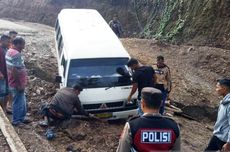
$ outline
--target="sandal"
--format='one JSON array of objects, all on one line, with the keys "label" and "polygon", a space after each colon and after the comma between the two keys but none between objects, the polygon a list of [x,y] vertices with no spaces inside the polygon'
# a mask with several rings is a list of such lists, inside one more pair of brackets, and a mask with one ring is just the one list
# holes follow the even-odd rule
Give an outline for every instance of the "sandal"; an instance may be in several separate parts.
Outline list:
[{"label": "sandal", "polygon": [[47,127],[48,126],[48,122],[46,121],[40,121],[39,124],[40,126]]}]

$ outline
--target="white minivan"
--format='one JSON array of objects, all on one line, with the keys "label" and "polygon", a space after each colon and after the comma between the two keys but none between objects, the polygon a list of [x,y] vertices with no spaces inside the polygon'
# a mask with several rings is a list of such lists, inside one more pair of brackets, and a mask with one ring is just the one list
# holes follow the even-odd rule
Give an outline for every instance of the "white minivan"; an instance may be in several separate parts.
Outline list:
[{"label": "white minivan", "polygon": [[132,103],[127,105],[127,98],[131,90],[131,81],[130,72],[126,64],[130,57],[126,50],[125,50],[117,36],[115,35],[101,15],[96,10],[88,9],[63,9],[58,16],[55,27],[55,34],[57,55],[59,76],[55,79],[60,83],[60,87],[71,87],[75,84],[80,84],[84,89],[79,96],[83,107],[87,111],[94,114],[98,117],[110,120],[116,119],[127,118],[137,114],[137,95],[133,96]]}]

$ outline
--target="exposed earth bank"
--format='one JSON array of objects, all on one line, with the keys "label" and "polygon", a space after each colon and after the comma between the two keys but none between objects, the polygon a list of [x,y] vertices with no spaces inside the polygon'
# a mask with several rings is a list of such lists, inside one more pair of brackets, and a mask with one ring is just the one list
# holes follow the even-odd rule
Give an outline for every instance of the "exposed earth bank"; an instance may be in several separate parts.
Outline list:
[{"label": "exposed earth bank", "polygon": [[144,38],[157,38],[161,40],[177,44],[181,44],[188,43],[186,44],[206,45],[223,48],[230,48],[230,27],[229,29],[230,21],[230,4],[228,0],[202,0],[198,1],[190,0],[77,0],[73,1],[67,0],[0,0],[0,17],[16,19],[41,23],[53,26],[57,17],[59,11],[64,8],[84,8],[95,9],[99,11],[105,19],[107,21],[111,20],[114,14],[118,14],[119,18],[125,29],[125,36],[134,36]]}]

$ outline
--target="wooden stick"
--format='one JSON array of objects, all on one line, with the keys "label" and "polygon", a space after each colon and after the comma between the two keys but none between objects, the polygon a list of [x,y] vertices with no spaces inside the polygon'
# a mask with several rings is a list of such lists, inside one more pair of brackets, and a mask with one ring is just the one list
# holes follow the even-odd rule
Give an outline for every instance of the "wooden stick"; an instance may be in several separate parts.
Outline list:
[{"label": "wooden stick", "polygon": [[183,111],[180,109],[176,109],[169,107],[165,107],[166,110],[174,112],[178,112],[179,113]]},{"label": "wooden stick", "polygon": [[16,132],[3,111],[1,107],[0,108],[0,128],[2,132],[5,137],[8,144],[12,152],[27,152],[27,151],[24,145]]},{"label": "wooden stick", "polygon": [[179,111],[183,111],[181,109],[175,106],[171,105],[169,105],[169,107],[175,109]]},{"label": "wooden stick", "polygon": [[213,127],[209,126],[205,126],[208,130],[213,131],[215,129]]},{"label": "wooden stick", "polygon": [[96,120],[100,122],[104,122],[104,123],[108,121],[106,120],[105,120],[98,118],[94,116],[90,116],[80,115],[72,115],[72,117],[70,118],[76,119],[89,120]]},{"label": "wooden stick", "polygon": [[174,115],[180,116],[190,120],[198,121],[198,120],[182,112],[174,112]]}]

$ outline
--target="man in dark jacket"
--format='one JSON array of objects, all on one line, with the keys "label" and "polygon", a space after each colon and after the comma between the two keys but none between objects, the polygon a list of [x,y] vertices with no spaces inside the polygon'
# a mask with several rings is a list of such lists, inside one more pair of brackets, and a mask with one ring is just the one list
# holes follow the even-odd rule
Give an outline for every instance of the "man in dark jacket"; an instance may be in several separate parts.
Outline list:
[{"label": "man in dark jacket", "polygon": [[117,36],[119,39],[122,35],[123,31],[122,26],[118,19],[118,16],[116,15],[115,14],[113,18],[109,23],[109,25],[114,32]]},{"label": "man in dark jacket", "polygon": [[59,90],[58,91],[53,98],[49,105],[44,107],[42,110],[42,114],[44,118],[44,121],[42,121],[41,120],[40,125],[45,126],[47,126],[49,123],[52,118],[55,122],[56,122],[70,119],[72,114],[74,113],[76,107],[77,112],[83,115],[84,115],[88,116],[89,114],[82,108],[81,103],[78,96],[82,90],[83,90],[81,86],[77,85],[76,85],[72,88],[63,88]]},{"label": "man in dark jacket", "polygon": [[221,79],[217,81],[216,89],[217,93],[221,96],[224,97],[223,100],[220,101],[217,120],[214,127],[213,135],[205,151],[227,151],[225,152],[230,151],[230,79]]},{"label": "man in dark jacket", "polygon": [[180,131],[178,126],[176,122],[170,118],[164,117],[159,113],[159,109],[161,105],[162,99],[162,94],[160,90],[153,88],[147,87],[142,89],[142,100],[141,105],[144,115],[142,116],[132,118],[129,122],[127,122],[120,138],[119,145],[116,152],[123,152],[136,151],[141,152],[162,151],[169,151],[171,150],[176,151],[180,151]]}]

